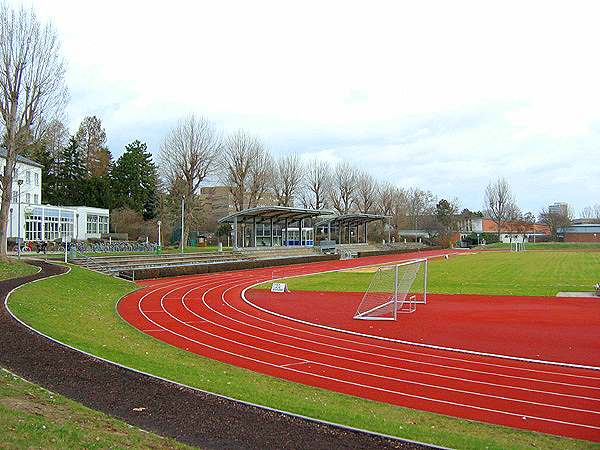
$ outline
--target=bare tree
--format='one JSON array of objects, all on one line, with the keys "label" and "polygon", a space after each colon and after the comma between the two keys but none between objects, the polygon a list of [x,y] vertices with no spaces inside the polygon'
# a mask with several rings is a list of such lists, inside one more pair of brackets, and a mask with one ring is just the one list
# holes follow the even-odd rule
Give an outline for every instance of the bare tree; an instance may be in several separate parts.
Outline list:
[{"label": "bare tree", "polygon": [[580,214],[582,219],[600,220],[600,204],[596,204],[592,206],[588,206],[584,208],[583,209]]},{"label": "bare tree", "polygon": [[[406,192],[407,202],[407,213],[415,230],[419,230],[419,224],[422,218],[427,215],[431,215],[433,213],[436,197],[429,191],[425,191],[417,187],[411,188]],[[416,234],[415,239],[416,241]]]},{"label": "bare tree", "polygon": [[63,149],[67,146],[69,138],[69,131],[62,121],[54,119],[50,122],[44,132],[42,137],[44,141],[45,146],[51,157],[56,158],[60,157]]},{"label": "bare tree", "polygon": [[327,198],[327,191],[331,183],[331,169],[330,164],[325,161],[316,158],[307,163],[305,170],[306,172],[304,179],[304,184],[302,192],[302,203],[305,208],[321,209],[325,207]]},{"label": "bare tree", "polygon": [[268,189],[270,176],[272,167],[271,156],[262,143],[260,139],[243,130],[239,130],[226,138],[222,157],[220,161],[220,179],[228,187],[233,199],[236,212],[256,205],[261,201]]},{"label": "bare tree", "polygon": [[374,177],[365,171],[360,171],[357,176],[357,185],[354,197],[354,202],[360,213],[366,213],[373,212],[376,205],[378,190],[378,184]]},{"label": "bare tree", "polygon": [[335,167],[334,172],[329,191],[329,198],[334,209],[338,211],[341,214],[348,214],[351,210],[357,185],[357,170],[347,161],[339,162]]},{"label": "bare tree", "polygon": [[504,178],[494,181],[490,181],[485,191],[484,203],[487,214],[496,225],[498,238],[500,240],[500,234],[504,225],[516,206],[515,201],[508,182]]},{"label": "bare tree", "polygon": [[290,207],[294,205],[294,200],[300,189],[304,173],[304,168],[298,154],[291,154],[285,155],[279,157],[275,165],[271,182],[274,195],[278,205]]},{"label": "bare tree", "polygon": [[182,193],[185,197],[184,220],[184,229],[182,233],[183,243],[187,242],[189,231],[189,226],[192,220],[192,214],[196,201],[196,195],[202,182],[212,173],[216,170],[215,161],[223,146],[221,135],[209,121],[204,118],[197,118],[193,115],[181,120],[168,134],[161,145],[160,160],[160,165],[165,178],[170,186],[180,184]]},{"label": "bare tree", "polygon": [[572,224],[573,215],[571,209],[572,208],[567,207],[565,212],[551,212],[549,208],[545,208],[540,211],[539,218],[540,222],[546,225],[549,229],[553,240],[557,240],[558,236],[559,229],[567,227]]},{"label": "bare tree", "polygon": [[99,118],[95,116],[88,116],[83,119],[75,136],[77,142],[89,176],[92,177],[102,176],[107,172],[110,162],[110,153],[106,145],[106,133]]},{"label": "bare tree", "polygon": [[389,217],[390,235],[397,236],[398,232],[407,219],[408,207],[408,202],[407,193],[404,189],[399,188],[388,182],[385,182],[379,187],[377,201],[377,207],[379,212]]},{"label": "bare tree", "polygon": [[6,165],[0,179],[2,194],[0,209],[0,259],[7,260],[7,236],[8,214],[12,197],[13,174],[17,156],[39,132],[46,122],[63,109],[67,98],[67,91],[65,83],[65,70],[57,33],[51,24],[42,25],[33,11],[22,8],[13,11],[4,1],[0,6],[0,98],[1,128],[6,148]]}]

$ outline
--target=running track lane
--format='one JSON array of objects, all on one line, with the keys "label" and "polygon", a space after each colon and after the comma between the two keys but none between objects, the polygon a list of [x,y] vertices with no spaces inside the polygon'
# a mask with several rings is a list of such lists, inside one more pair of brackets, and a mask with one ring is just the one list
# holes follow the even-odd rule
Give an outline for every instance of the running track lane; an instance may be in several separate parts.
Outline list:
[{"label": "running track lane", "polygon": [[[376,340],[323,329],[276,317],[251,307],[241,299],[242,290],[256,282],[273,278],[273,268],[150,281],[142,289],[123,298],[118,307],[120,315],[140,330],[160,340],[194,353],[255,371],[301,383],[387,403],[475,420],[600,442],[600,373],[596,371],[553,366],[450,352]],[[315,272],[331,269],[331,262],[286,267],[285,275]],[[388,256],[338,262],[341,268],[392,260]]]}]

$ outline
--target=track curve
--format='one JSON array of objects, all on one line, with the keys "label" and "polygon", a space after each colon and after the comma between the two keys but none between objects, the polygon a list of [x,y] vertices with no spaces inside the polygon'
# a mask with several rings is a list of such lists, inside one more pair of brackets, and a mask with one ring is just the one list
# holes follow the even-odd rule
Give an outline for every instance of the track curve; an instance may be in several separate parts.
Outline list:
[{"label": "track curve", "polygon": [[[142,331],[163,341],[191,352],[255,371],[288,380],[387,403],[475,420],[600,442],[600,375],[597,371],[524,362],[419,347],[393,342],[382,341],[320,328],[275,316],[252,307],[242,300],[242,291],[257,282],[272,279],[272,268],[148,281],[143,288],[125,297],[119,302],[118,310],[123,318]],[[331,262],[286,267],[286,276],[331,270]],[[397,255],[336,262],[336,269],[399,260]],[[418,256],[437,256],[441,252],[420,252]],[[401,257],[407,259],[417,256],[408,254]]]}]

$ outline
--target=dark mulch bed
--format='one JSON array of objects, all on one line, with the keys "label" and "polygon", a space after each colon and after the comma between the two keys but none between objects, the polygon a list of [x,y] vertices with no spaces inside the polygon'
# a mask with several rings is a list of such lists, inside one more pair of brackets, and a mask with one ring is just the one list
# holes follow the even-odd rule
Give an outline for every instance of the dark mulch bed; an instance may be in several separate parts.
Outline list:
[{"label": "dark mulch bed", "polygon": [[[19,279],[0,281],[0,365],[27,379],[88,406],[124,420],[139,427],[204,448],[226,449],[243,448],[277,449],[308,448],[314,449],[353,448],[427,448],[422,446],[321,424],[257,408],[148,377],[94,358],[53,342],[31,331],[12,318],[4,307],[4,298],[13,288],[27,282],[64,272],[63,267],[40,262],[32,263],[43,268],[40,273]],[[141,406],[147,409],[139,412],[132,410]]]}]

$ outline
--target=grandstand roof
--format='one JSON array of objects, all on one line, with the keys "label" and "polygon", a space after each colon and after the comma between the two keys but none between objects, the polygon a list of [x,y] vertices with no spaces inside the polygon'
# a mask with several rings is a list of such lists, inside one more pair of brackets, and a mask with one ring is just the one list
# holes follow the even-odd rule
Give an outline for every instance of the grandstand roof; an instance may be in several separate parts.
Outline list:
[{"label": "grandstand roof", "polygon": [[326,217],[322,220],[316,223],[316,227],[324,226],[329,224],[337,226],[360,225],[374,221],[387,219],[390,216],[376,214],[356,213],[348,214],[336,216]]},{"label": "grandstand roof", "polygon": [[258,222],[270,220],[272,218],[279,221],[287,219],[290,220],[301,220],[325,215],[329,215],[334,212],[330,210],[320,210],[289,207],[277,206],[262,206],[239,211],[219,219],[218,223],[233,223],[236,218],[238,222],[245,222],[256,219]]}]

